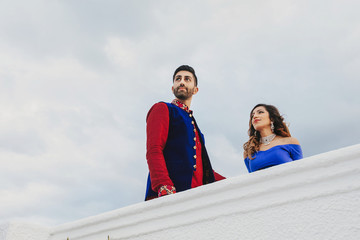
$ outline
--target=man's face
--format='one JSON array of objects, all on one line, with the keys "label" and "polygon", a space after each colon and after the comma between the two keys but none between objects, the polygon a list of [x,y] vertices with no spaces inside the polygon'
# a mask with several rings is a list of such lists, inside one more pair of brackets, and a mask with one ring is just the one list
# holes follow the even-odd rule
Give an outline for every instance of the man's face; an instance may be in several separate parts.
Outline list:
[{"label": "man's face", "polygon": [[181,100],[186,100],[190,98],[195,94],[196,94],[198,90],[197,86],[195,86],[195,79],[192,73],[187,71],[179,71],[175,76],[172,88],[173,94],[174,92],[175,97]]}]

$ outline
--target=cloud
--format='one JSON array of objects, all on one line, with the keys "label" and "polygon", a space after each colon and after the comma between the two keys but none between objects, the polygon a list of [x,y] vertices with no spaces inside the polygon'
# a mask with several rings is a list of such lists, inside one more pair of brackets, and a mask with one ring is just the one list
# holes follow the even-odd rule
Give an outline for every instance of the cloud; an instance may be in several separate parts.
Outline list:
[{"label": "cloud", "polygon": [[122,68],[131,67],[135,67],[132,65],[136,64],[137,60],[139,60],[135,58],[140,55],[139,54],[136,50],[136,45],[130,41],[128,40],[123,40],[119,38],[114,37],[110,37],[107,42],[106,46],[105,47],[105,51],[107,55],[118,67]]}]

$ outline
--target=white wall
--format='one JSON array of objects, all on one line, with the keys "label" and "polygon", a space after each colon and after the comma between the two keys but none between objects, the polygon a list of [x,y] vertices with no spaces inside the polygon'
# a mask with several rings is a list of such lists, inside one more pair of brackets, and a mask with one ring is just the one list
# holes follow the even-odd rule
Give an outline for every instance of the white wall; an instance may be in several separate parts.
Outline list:
[{"label": "white wall", "polygon": [[49,237],[50,231],[51,229],[41,226],[31,224],[27,223],[13,222],[8,222],[10,223],[5,223],[0,225],[0,240],[47,240]]},{"label": "white wall", "polygon": [[[122,239],[170,239],[174,240],[181,239],[277,239],[322,239],[342,239],[351,240],[360,238],[360,144],[318,155],[253,173],[232,178],[198,188],[153,200],[63,225],[45,231],[48,235],[48,240],[93,240]],[[0,240],[23,240],[23,238],[10,238],[2,236],[0,230]]]}]

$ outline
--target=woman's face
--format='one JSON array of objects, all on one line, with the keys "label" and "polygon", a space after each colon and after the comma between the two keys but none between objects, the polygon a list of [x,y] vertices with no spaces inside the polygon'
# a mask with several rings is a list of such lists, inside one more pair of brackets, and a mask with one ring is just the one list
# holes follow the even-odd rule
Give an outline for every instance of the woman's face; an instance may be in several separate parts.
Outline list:
[{"label": "woman's face", "polygon": [[255,130],[259,131],[259,130],[267,127],[270,128],[271,122],[268,111],[267,111],[265,107],[261,106],[259,106],[254,109],[251,116],[251,122]]}]

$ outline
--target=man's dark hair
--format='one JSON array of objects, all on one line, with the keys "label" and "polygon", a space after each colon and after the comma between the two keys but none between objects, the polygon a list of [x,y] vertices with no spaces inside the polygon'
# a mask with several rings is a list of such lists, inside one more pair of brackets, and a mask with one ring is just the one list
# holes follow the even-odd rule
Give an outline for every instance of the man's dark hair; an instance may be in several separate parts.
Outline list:
[{"label": "man's dark hair", "polygon": [[195,73],[195,71],[191,66],[187,65],[182,65],[178,67],[175,71],[173,75],[173,81],[174,81],[176,74],[180,71],[186,71],[190,72],[194,75],[195,81],[195,86],[197,86],[198,82],[197,77]]}]

